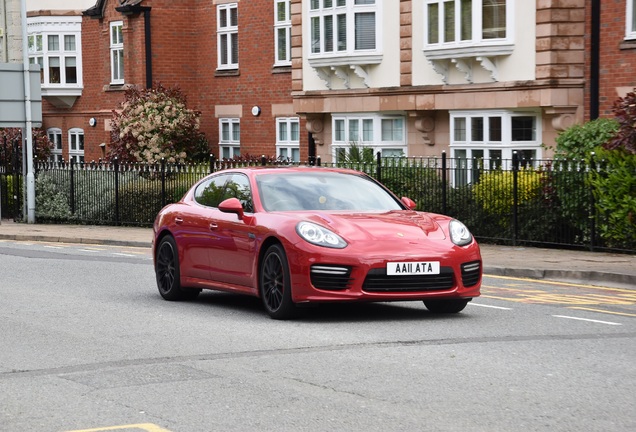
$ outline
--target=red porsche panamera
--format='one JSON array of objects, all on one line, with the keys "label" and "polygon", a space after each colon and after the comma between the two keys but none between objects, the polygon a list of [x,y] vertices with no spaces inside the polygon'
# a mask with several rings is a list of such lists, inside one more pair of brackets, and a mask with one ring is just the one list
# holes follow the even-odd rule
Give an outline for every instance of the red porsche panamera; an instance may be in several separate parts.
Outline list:
[{"label": "red porsche panamera", "polygon": [[444,215],[413,211],[415,203],[407,198],[399,199],[378,182],[365,174],[352,170],[317,167],[255,167],[221,171],[210,175],[196,183],[181,200],[162,209],[154,224],[153,253],[157,284],[161,296],[167,300],[192,299],[204,288],[248,294],[260,297],[268,314],[278,320],[292,317],[298,306],[307,303],[355,301],[390,301],[421,300],[430,311],[440,313],[459,313],[472,298],[480,295],[482,265],[479,247],[467,228],[460,222]]}]

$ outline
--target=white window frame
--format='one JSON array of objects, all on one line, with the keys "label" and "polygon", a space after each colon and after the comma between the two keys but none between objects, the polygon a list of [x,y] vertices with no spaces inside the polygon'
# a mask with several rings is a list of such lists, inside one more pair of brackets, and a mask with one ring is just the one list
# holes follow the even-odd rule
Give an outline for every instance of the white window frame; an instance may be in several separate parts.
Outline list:
[{"label": "white window frame", "polygon": [[[477,111],[450,111],[450,141],[451,157],[454,164],[455,175],[452,180],[454,186],[460,186],[477,180],[477,165],[485,170],[499,168],[510,169],[514,151],[520,154],[535,152],[531,163],[536,166],[542,157],[542,118],[540,113],[535,111],[481,110]],[[513,140],[512,119],[520,117],[534,117],[533,138],[526,140]],[[500,118],[500,132],[495,137],[491,136],[490,118]],[[481,121],[481,138],[472,136],[474,121]],[[459,119],[466,119],[461,137],[457,132],[456,123]],[[475,162],[476,158],[483,161]]]},{"label": "white window frame", "polygon": [[[219,138],[220,158],[231,158],[240,156],[240,118],[219,118]],[[224,127],[227,127],[228,133],[227,137],[224,137]]]},{"label": "white window frame", "polygon": [[46,131],[49,140],[53,143],[53,148],[51,149],[50,160],[52,162],[63,162],[63,153],[62,130],[59,128],[50,128]]},{"label": "white window frame", "polygon": [[[492,0],[472,0],[471,15],[471,36],[463,41],[461,38],[461,31],[462,25],[461,14],[457,14],[457,11],[461,11],[461,4],[462,0],[425,0],[424,5],[424,28],[423,35],[425,51],[446,50],[458,50],[470,48],[481,47],[491,48],[496,46],[513,44],[514,38],[514,0],[505,0],[506,13],[505,20],[505,37],[495,38],[483,38],[483,19],[482,7],[484,3]],[[444,41],[445,29],[445,4],[454,3],[454,39],[451,41]],[[437,5],[438,9],[438,22],[437,27],[438,33],[438,38],[437,42],[429,42],[429,5]]]},{"label": "white window frame", "polygon": [[109,27],[110,55],[111,84],[117,85],[124,84],[125,80],[124,69],[124,51],[123,28],[123,21],[112,21]]},{"label": "white window frame", "polygon": [[[309,29],[308,33],[309,59],[341,57],[350,57],[378,55],[382,53],[381,35],[382,5],[382,0],[309,0]],[[374,14],[374,48],[356,49],[356,18],[357,14]],[[342,36],[338,34],[338,22],[339,16],[343,16],[346,30]],[[331,21],[333,38],[329,41],[325,36],[325,27]],[[314,34],[316,22],[318,26],[319,36],[317,40]],[[338,42],[344,38],[344,45]]]},{"label": "white window frame", "polygon": [[[55,92],[63,89],[80,94],[83,86],[82,76],[81,35],[81,17],[69,17],[63,20],[45,17],[28,18],[27,39],[29,63],[41,65],[40,78],[44,94],[48,94],[48,90]],[[72,38],[75,46],[67,46],[66,42],[67,38]],[[57,47],[53,47],[49,42],[53,38],[57,38]],[[75,82],[70,82],[72,68],[74,68]],[[59,70],[53,73],[54,61],[57,61]],[[55,74],[58,79],[52,79]],[[73,61],[76,65],[70,65]]]},{"label": "white window frame", "polygon": [[[274,0],[274,25],[275,59],[274,66],[291,66],[291,0]],[[283,17],[279,16],[282,11]],[[280,38],[284,39],[282,42]]]},{"label": "white window frame", "polygon": [[626,0],[626,27],[625,40],[631,40],[636,39],[636,0]]},{"label": "white window frame", "polygon": [[[276,155],[278,159],[296,162],[300,162],[300,121],[298,117],[281,117],[276,119]],[[285,129],[284,134],[281,129]]]},{"label": "white window frame", "polygon": [[[238,3],[230,3],[217,5],[217,70],[239,69],[238,50]],[[236,25],[232,25],[231,20],[232,14],[232,10],[236,10]],[[221,17],[223,12],[226,16],[226,25],[222,26]],[[222,53],[223,48],[226,50],[227,59],[223,62]],[[236,59],[231,58],[236,51]],[[237,39],[233,43],[233,36]]]},{"label": "white window frame", "polygon": [[[374,157],[379,151],[383,157],[392,156],[408,156],[407,137],[407,125],[406,116],[399,114],[385,114],[361,113],[359,114],[333,114],[332,119],[332,157],[334,162],[338,161],[338,154],[344,151],[348,152],[352,145],[356,145],[360,147],[372,150]],[[383,140],[383,122],[388,120],[401,122],[400,136],[396,139]],[[340,130],[339,124],[343,126],[341,135],[337,132]]]},{"label": "white window frame", "polygon": [[73,159],[77,163],[84,163],[84,130],[80,128],[70,128],[68,132],[69,159]]}]

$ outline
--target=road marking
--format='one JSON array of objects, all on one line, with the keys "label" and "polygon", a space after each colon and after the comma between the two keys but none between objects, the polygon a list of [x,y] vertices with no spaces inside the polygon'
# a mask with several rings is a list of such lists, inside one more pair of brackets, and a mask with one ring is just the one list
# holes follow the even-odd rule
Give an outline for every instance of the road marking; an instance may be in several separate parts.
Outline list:
[{"label": "road marking", "polygon": [[45,245],[42,247],[46,248],[57,249],[61,249],[64,247],[59,246],[55,246]]},{"label": "road marking", "polygon": [[568,319],[583,321],[597,323],[609,325],[612,325],[619,326],[623,324],[619,323],[604,321],[589,319],[577,317],[568,316],[560,315],[551,315],[554,317]]},{"label": "road marking", "polygon": [[511,280],[530,282],[534,284],[543,284],[564,286],[573,287],[578,287],[602,290],[615,291],[629,293],[633,293],[635,290],[617,288],[605,287],[594,285],[579,284],[566,282],[551,281],[547,280],[539,279],[523,278],[506,276],[488,275],[483,275],[491,278]]},{"label": "road marking", "polygon": [[504,310],[512,310],[511,308],[501,307],[499,306],[487,305],[476,303],[472,303],[472,302],[468,305],[482,307],[486,308],[490,308]]},{"label": "road marking", "polygon": [[114,255],[128,257],[134,257],[136,256],[132,254],[120,253],[113,253],[115,252],[111,253]]},{"label": "road marking", "polygon": [[608,314],[612,314],[616,315],[625,316],[636,317],[636,314],[627,313],[621,312],[616,312],[600,309],[589,308],[583,307],[568,307],[568,309],[572,309],[590,311]]},{"label": "road marking", "polygon": [[135,430],[139,430],[147,432],[172,432],[153,424],[133,424],[129,425],[125,425],[97,428],[87,429],[68,431],[66,432],[96,432],[118,430],[129,430],[133,431]]}]

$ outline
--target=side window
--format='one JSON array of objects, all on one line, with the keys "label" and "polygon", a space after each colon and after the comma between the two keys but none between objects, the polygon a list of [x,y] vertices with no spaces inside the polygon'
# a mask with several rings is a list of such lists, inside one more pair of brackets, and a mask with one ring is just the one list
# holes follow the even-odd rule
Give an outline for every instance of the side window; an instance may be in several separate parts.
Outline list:
[{"label": "side window", "polygon": [[248,178],[244,175],[240,174],[234,174],[227,185],[227,193],[226,198],[234,197],[240,200],[245,211],[252,213],[253,209],[251,189]]},{"label": "side window", "polygon": [[210,207],[217,207],[226,197],[226,184],[231,177],[230,173],[213,177],[202,183],[195,189],[194,198],[196,202],[202,205]]}]

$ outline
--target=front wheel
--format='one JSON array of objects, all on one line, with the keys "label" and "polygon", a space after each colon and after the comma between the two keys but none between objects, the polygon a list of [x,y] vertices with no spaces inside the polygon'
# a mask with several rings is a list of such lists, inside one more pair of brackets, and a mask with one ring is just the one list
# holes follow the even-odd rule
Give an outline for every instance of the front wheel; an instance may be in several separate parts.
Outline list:
[{"label": "front wheel", "polygon": [[200,291],[195,289],[185,289],[181,287],[180,280],[180,272],[178,251],[176,243],[172,236],[168,235],[161,239],[157,251],[155,268],[157,284],[160,295],[166,300],[175,301],[180,300],[193,299],[197,297]]},{"label": "front wheel", "polygon": [[284,249],[279,244],[274,244],[268,248],[264,256],[260,267],[259,282],[260,295],[264,306],[268,314],[275,319],[287,319],[292,318],[295,314],[296,309],[291,297],[291,287],[289,267]]},{"label": "front wheel", "polygon": [[446,314],[458,313],[462,311],[466,306],[471,299],[453,299],[451,300],[425,300],[424,303],[428,310],[433,313]]}]

